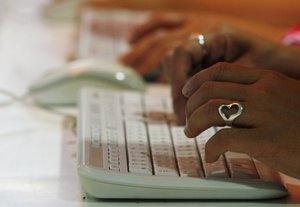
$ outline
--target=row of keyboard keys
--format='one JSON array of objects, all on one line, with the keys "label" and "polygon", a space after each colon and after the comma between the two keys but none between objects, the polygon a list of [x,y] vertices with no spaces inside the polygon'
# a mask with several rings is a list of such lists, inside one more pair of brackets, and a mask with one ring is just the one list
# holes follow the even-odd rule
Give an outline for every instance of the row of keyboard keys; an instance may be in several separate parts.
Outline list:
[{"label": "row of keyboard keys", "polygon": [[145,95],[144,98],[144,107],[146,119],[146,123],[148,128],[149,139],[151,148],[152,157],[154,172],[155,175],[159,175],[178,176],[178,171],[177,169],[175,156],[173,148],[172,140],[170,134],[168,123],[165,119],[165,107],[163,101],[163,99],[159,98],[153,98],[153,96]]},{"label": "row of keyboard keys", "polygon": [[[230,177],[237,178],[257,178],[259,177],[252,159],[248,155],[228,152],[221,156],[217,162],[209,163],[205,162],[205,145],[209,138],[215,133],[215,129],[211,128],[202,133],[195,139],[190,139],[185,136],[183,131],[183,127],[175,126],[169,126],[169,122],[166,114],[171,114],[171,110],[166,108],[171,106],[171,101],[168,99],[154,98],[148,95],[144,97],[135,93],[125,92],[122,97],[112,93],[108,94],[102,94],[102,106],[95,111],[104,111],[106,115],[100,119],[101,129],[94,126],[91,127],[92,142],[95,146],[99,146],[100,140],[103,150],[103,162],[108,164],[103,166],[108,169],[121,171],[127,168],[127,157],[128,159],[128,170],[133,173],[175,176],[200,177],[207,177],[212,178],[217,177],[226,178]],[[121,134],[125,131],[127,144],[125,146],[125,136]],[[107,137],[103,140],[99,137]],[[95,108],[91,108],[94,113]],[[125,124],[123,127],[123,120]]]},{"label": "row of keyboard keys", "polygon": [[155,175],[159,175],[178,176],[178,175],[175,156],[172,144],[172,142],[169,130],[167,123],[157,122],[148,122],[148,130],[150,143],[151,147],[152,157],[154,169],[154,173]]},{"label": "row of keyboard keys", "polygon": [[[91,125],[91,142],[94,147],[101,147],[102,153],[102,158],[103,168],[115,171],[127,172],[127,159],[125,145],[125,141],[124,128],[122,118],[122,108],[120,102],[120,98],[119,94],[115,93],[103,92],[96,92],[92,94],[93,99],[96,103],[90,108],[90,113],[93,114],[93,120],[91,120],[92,123],[96,120],[99,125],[96,127],[93,125]],[[97,102],[98,104],[98,108],[94,107]],[[101,144],[97,143],[101,140]],[[95,118],[98,116],[100,118]]]},{"label": "row of keyboard keys", "polygon": [[183,127],[173,126],[171,128],[172,138],[173,136],[174,147],[177,159],[178,167],[180,175],[180,176],[197,177],[204,177],[203,172],[200,161],[199,156],[197,149],[196,144],[194,139],[190,139],[185,136],[183,131]]},{"label": "row of keyboard keys", "polygon": [[255,179],[259,178],[255,165],[251,157],[246,154],[241,153],[227,152],[225,154],[226,162],[227,160],[229,170],[232,178],[238,178]]},{"label": "row of keyboard keys", "polygon": [[200,134],[196,139],[198,148],[206,177],[212,178],[217,177],[224,178],[228,178],[229,176],[226,166],[225,161],[223,156],[220,156],[220,157],[216,162],[212,163],[207,163],[205,159],[205,145],[209,138],[213,136],[215,132],[214,128],[210,128]]},{"label": "row of keyboard keys", "polygon": [[135,121],[129,120],[125,122],[126,129],[127,145],[128,158],[129,166],[129,172],[152,175],[152,166],[150,156],[148,141],[146,128],[144,123],[139,121]]}]

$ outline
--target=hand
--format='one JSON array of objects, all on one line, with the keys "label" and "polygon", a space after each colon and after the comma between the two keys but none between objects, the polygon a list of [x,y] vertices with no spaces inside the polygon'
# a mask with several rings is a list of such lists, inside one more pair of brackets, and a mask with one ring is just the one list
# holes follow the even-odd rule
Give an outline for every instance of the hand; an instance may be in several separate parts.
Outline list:
[{"label": "hand", "polygon": [[241,115],[234,120],[232,128],[226,128],[219,131],[210,139],[206,145],[206,158],[208,162],[216,161],[221,154],[227,151],[239,152],[246,153],[255,158],[267,164],[273,168],[296,178],[300,178],[300,166],[299,162],[300,154],[300,137],[299,133],[300,119],[300,81],[288,77],[278,72],[253,68],[243,67],[235,64],[223,63],[219,63],[198,73],[191,78],[184,87],[183,92],[187,98],[186,109],[187,122],[185,132],[188,137],[194,137],[206,129],[213,126],[224,126],[224,121],[218,113],[218,107],[223,104],[229,104],[233,102],[238,102],[242,105],[244,109]]},{"label": "hand", "polygon": [[187,32],[179,29],[186,23],[186,19],[184,16],[177,14],[170,14],[166,15],[160,14],[155,14],[150,20],[143,24],[135,28],[129,40],[131,44],[130,52],[120,57],[121,62],[134,68],[143,76],[146,77],[150,76],[157,71],[159,76],[154,78],[160,79],[158,78],[164,79],[166,77],[160,72],[162,72],[160,67],[161,59],[165,54],[169,50],[177,45],[179,45],[186,40]]},{"label": "hand", "polygon": [[236,63],[246,66],[263,68],[275,70],[286,74],[291,77],[300,79],[300,58],[299,60],[300,52],[299,48],[295,48],[284,46],[248,33],[226,26],[222,26],[208,32],[205,36],[206,45],[205,49],[201,47],[195,42],[190,42],[187,44],[176,48],[170,55],[166,55],[164,62],[165,68],[170,71],[173,101],[175,111],[179,119],[179,123],[184,123],[185,116],[184,112],[185,98],[181,93],[181,89],[191,75],[198,71],[202,68],[206,68],[218,62],[222,61]]},{"label": "hand", "polygon": [[[134,68],[145,77],[155,73],[161,81],[168,79],[168,75],[161,72],[161,61],[164,54],[169,53],[178,45],[182,45],[188,42],[188,38],[191,33],[200,31],[205,34],[213,32],[207,32],[212,28],[225,22],[237,28],[257,33],[261,36],[267,36],[267,37],[277,41],[281,39],[287,28],[274,27],[233,17],[210,12],[184,13],[167,13],[165,12],[161,13],[156,13],[147,21],[134,29],[129,40],[132,46],[129,52],[121,57],[120,58],[121,62]],[[218,29],[214,31],[215,34],[223,29]],[[236,34],[237,37],[240,34]],[[251,36],[248,33],[247,36]]]},{"label": "hand", "polygon": [[[205,26],[202,26],[204,22],[211,22],[211,15],[202,15],[200,18],[198,14],[166,13],[156,13],[150,20],[135,28],[129,40],[131,47],[130,51],[126,54],[120,57],[121,62],[134,68],[141,74],[146,77],[156,72],[161,69],[161,65],[162,57],[169,52],[171,52],[176,46],[188,43],[188,38],[191,32],[200,31],[204,30]],[[167,75],[160,71],[158,79],[163,80],[169,79]]]}]

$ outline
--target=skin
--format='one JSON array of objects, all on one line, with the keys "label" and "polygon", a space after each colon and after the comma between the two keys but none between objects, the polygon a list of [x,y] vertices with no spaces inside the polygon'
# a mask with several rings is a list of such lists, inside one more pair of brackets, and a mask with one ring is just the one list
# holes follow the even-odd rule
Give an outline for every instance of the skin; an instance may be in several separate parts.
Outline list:
[{"label": "skin", "polygon": [[[136,69],[141,75],[145,77],[151,73],[156,70],[161,70],[161,65],[160,65],[162,57],[172,49],[177,46],[187,41],[186,38],[189,32],[184,30],[177,30],[180,28],[185,27],[186,23],[186,18],[180,15],[175,14],[171,14],[167,16],[163,16],[159,14],[156,14],[147,22],[135,28],[130,37],[129,40],[131,47],[130,51],[119,59],[122,63],[130,66]],[[166,77],[162,72],[157,79],[162,81],[166,81]]]},{"label": "skin", "polygon": [[[244,108],[243,114],[234,120],[232,128],[223,129],[216,133],[208,142],[206,146],[206,158],[209,163],[217,160],[220,154],[229,151],[246,153],[279,171],[300,179],[300,166],[297,159],[290,159],[300,157],[300,137],[298,131],[300,123],[300,74],[300,52],[298,48],[283,46],[255,36],[227,27],[221,27],[207,34],[205,49],[196,43],[191,43],[176,48],[172,54],[165,57],[165,68],[171,71],[171,84],[174,108],[182,125],[186,122],[185,134],[189,137],[194,137],[210,127],[215,126],[224,126],[225,122],[218,113],[218,106],[238,102],[242,104]],[[191,71],[196,74],[191,77]]]},{"label": "skin", "polygon": [[[130,59],[127,63],[145,75],[151,70],[149,61],[153,66],[159,62],[162,54],[166,54],[162,62],[166,73],[165,77],[170,77],[174,109],[180,124],[186,124],[185,132],[188,137],[195,137],[206,129],[213,126],[225,126],[224,122],[218,113],[218,107],[223,104],[229,104],[233,102],[240,102],[244,108],[242,115],[235,119],[231,128],[226,128],[219,131],[209,140],[206,146],[206,158],[208,162],[215,162],[221,154],[227,151],[240,152],[246,153],[255,158],[267,164],[276,170],[299,179],[300,175],[300,166],[297,159],[300,155],[300,139],[298,131],[300,123],[300,48],[285,46],[249,33],[226,26],[217,27],[206,32],[199,26],[184,27],[185,20],[179,24],[172,23],[165,31],[157,33],[157,29],[166,28],[167,23],[159,24],[150,23],[146,28],[139,30],[132,38],[133,50],[137,49],[138,53],[130,53],[124,56],[123,62]],[[204,31],[206,47],[202,47],[196,42],[187,41],[187,35],[192,31]],[[147,56],[148,60],[144,66],[140,59],[145,60]],[[183,33],[178,32],[175,28],[181,28]],[[148,42],[146,47],[144,42]]]},{"label": "skin", "polygon": [[285,46],[242,31],[225,26],[223,26],[212,30],[204,36],[206,44],[205,48],[199,46],[197,42],[190,42],[187,44],[175,48],[172,53],[165,55],[164,62],[165,70],[169,71],[174,108],[179,120],[180,125],[185,123],[185,113],[184,108],[186,100],[181,91],[184,85],[191,76],[193,74],[218,62],[229,62],[253,68],[262,68],[279,72],[296,79],[300,79],[300,57],[300,49],[296,47]]},{"label": "skin", "polygon": [[221,25],[225,23],[232,25],[236,28],[245,29],[263,36],[271,37],[272,40],[279,41],[288,29],[289,28],[283,28],[278,26],[274,27],[265,24],[239,18],[235,18],[231,16],[201,11],[197,13],[187,12],[189,13],[175,13],[157,12],[147,21],[134,28],[129,39],[131,46],[130,51],[119,58],[122,63],[130,66],[138,71],[142,76],[146,77],[150,74],[156,73],[159,74],[156,80],[161,81],[168,81],[169,76],[168,73],[162,70],[162,57],[166,54],[172,54],[173,49],[181,45],[184,45],[188,43],[190,34],[195,32],[200,31],[206,35],[209,33],[213,26],[211,25]]},{"label": "skin", "polygon": [[244,108],[242,115],[236,118],[233,123],[233,127],[223,129],[218,132],[210,139],[206,145],[206,158],[208,162],[215,162],[221,154],[227,151],[240,152],[246,153],[255,158],[267,164],[277,170],[299,179],[300,177],[300,165],[297,158],[300,158],[300,138],[299,134],[300,116],[300,82],[287,76],[275,71],[240,66],[236,64],[224,63],[218,63],[194,75],[184,86],[183,93],[187,99],[186,108],[187,123],[186,124],[185,132],[188,137],[194,137],[206,129],[213,126],[224,126],[224,122],[218,113],[217,108],[222,104],[229,104],[233,102],[239,102]]}]

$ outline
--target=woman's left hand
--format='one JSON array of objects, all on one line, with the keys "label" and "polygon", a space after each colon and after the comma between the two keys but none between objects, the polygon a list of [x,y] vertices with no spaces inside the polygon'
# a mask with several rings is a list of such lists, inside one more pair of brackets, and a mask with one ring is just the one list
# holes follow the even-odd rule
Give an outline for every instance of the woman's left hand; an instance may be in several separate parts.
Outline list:
[{"label": "woman's left hand", "polygon": [[208,128],[214,126],[224,126],[225,122],[220,115],[218,111],[219,106],[239,102],[243,107],[242,114],[233,121],[231,128],[225,128],[220,130],[209,140],[206,146],[206,158],[208,162],[216,161],[221,154],[227,151],[240,152],[246,153],[255,158],[282,172],[300,179],[300,166],[299,162],[300,154],[300,81],[288,77],[278,72],[267,70],[243,67],[235,64],[225,63],[218,63],[209,68],[199,72],[188,81],[183,89],[183,94],[187,97],[186,110],[186,115],[187,119],[185,132],[188,137],[194,137]]}]

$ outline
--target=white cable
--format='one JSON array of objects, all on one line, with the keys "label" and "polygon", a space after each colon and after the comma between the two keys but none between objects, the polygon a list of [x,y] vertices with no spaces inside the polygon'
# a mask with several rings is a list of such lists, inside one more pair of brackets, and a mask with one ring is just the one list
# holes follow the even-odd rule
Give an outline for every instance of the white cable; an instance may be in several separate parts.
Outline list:
[{"label": "white cable", "polygon": [[22,96],[18,96],[9,91],[2,89],[0,89],[0,94],[1,94],[10,98],[11,100],[0,102],[0,107],[2,107],[10,105],[14,103],[14,102],[18,102],[28,106],[33,106],[58,115],[65,116],[71,118],[76,118],[74,115],[70,114],[57,110],[56,109],[52,107],[41,103],[35,102],[29,102],[30,95],[26,94]]}]

